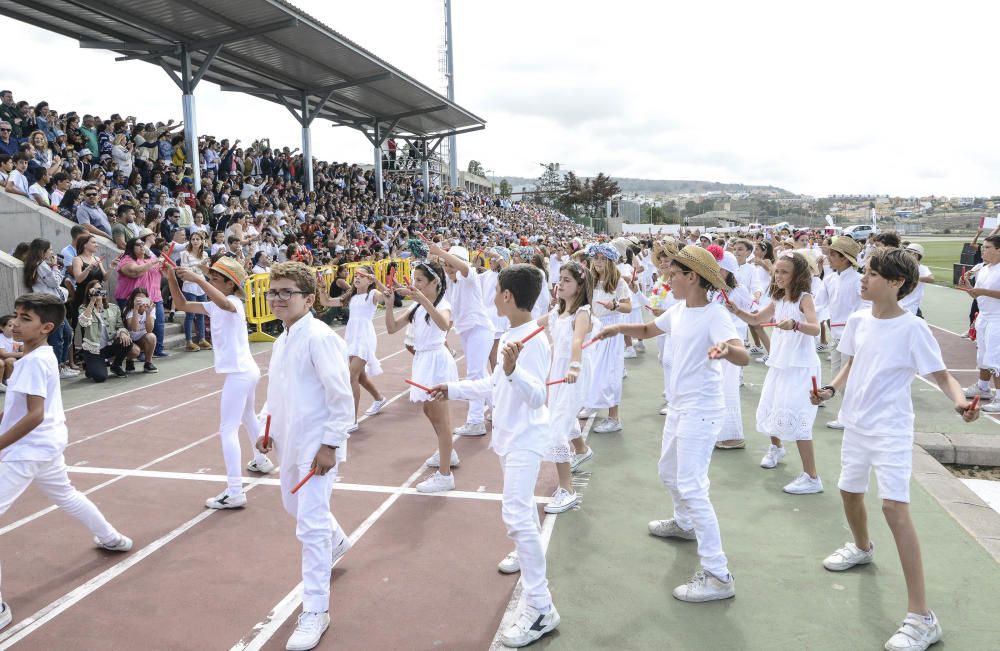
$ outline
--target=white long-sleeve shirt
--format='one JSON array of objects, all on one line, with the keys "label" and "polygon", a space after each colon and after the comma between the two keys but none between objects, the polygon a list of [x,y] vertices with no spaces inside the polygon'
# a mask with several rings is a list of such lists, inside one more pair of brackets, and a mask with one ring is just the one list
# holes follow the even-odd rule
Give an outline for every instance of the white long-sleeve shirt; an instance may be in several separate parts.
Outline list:
[{"label": "white long-sleeve shirt", "polygon": [[544,332],[537,335],[524,345],[513,372],[508,377],[503,370],[503,349],[508,341],[520,341],[538,327],[534,320],[525,324],[508,330],[501,336],[498,349],[498,363],[491,376],[478,380],[466,380],[448,383],[448,399],[471,400],[486,400],[493,397],[493,432],[490,446],[498,455],[503,456],[514,450],[529,450],[543,455],[548,445],[549,412],[546,405],[547,391],[545,384],[550,363],[550,347]]},{"label": "white long-sleeve shirt", "polygon": [[347,429],[354,423],[354,406],[349,371],[347,349],[344,340],[324,323],[307,314],[280,335],[274,344],[270,361],[267,400],[261,416],[271,415],[270,433],[280,454],[281,465],[311,463],[321,445],[337,446],[337,461],[346,460]]},{"label": "white long-sleeve shirt", "polygon": [[839,340],[844,330],[843,326],[833,327],[833,324],[846,324],[849,316],[863,306],[860,294],[860,285],[861,277],[855,268],[851,267],[838,273],[828,286],[829,301],[828,306],[832,332],[835,339]]}]

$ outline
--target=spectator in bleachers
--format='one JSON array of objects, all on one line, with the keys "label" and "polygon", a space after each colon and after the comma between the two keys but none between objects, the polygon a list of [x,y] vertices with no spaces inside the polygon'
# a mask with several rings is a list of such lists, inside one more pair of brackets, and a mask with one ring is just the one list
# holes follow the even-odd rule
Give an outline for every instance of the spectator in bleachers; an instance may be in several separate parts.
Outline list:
[{"label": "spectator in bleachers", "polygon": [[62,200],[66,192],[70,189],[71,183],[69,175],[64,172],[57,172],[51,176],[51,191],[49,195],[50,205],[59,208]]},{"label": "spectator in bleachers", "polygon": [[118,273],[114,296],[119,307],[123,307],[131,292],[138,286],[146,290],[154,304],[156,324],[154,330],[157,338],[155,357],[167,357],[163,350],[164,326],[164,310],[161,291],[161,275],[160,270],[161,258],[153,256],[144,240],[152,240],[154,233],[148,229],[141,229],[139,236],[128,241],[117,267]]},{"label": "spectator in bleachers", "polygon": [[126,179],[131,176],[133,169],[133,153],[134,147],[131,142],[126,142],[126,137],[123,132],[114,136],[113,144],[111,148],[111,156],[117,166],[118,170]]},{"label": "spectator in bleachers", "polygon": [[15,194],[29,198],[29,191],[31,184],[26,176],[29,163],[29,155],[20,152],[13,156],[14,162],[14,169],[9,173],[5,188],[8,193]]},{"label": "spectator in bleachers", "polygon": [[58,119],[58,114],[50,109],[49,104],[43,100],[35,106],[35,118],[38,130],[42,132],[50,143],[55,142],[57,138],[56,131],[54,125]]},{"label": "spectator in bleachers", "polygon": [[76,211],[81,202],[82,189],[78,188],[70,188],[63,196],[58,206],[58,211],[60,215],[72,221],[76,222]]},{"label": "spectator in bleachers", "polygon": [[[97,254],[98,243],[94,235],[85,232],[76,238],[74,248],[77,253],[70,262],[66,263],[64,255],[64,264],[68,264],[74,284],[78,287],[85,286],[93,280],[102,281],[106,280],[107,272],[102,260]],[[77,313],[82,304],[84,297],[81,292],[75,292],[67,313],[72,314]]]},{"label": "spectator in bleachers", "polygon": [[12,157],[7,154],[0,154],[0,189],[5,190],[7,181],[11,172],[14,168],[14,162]]},{"label": "spectator in bleachers", "polygon": [[128,358],[138,357],[138,347],[134,345],[122,319],[119,306],[107,300],[105,285],[99,281],[92,281],[82,288],[83,298],[83,309],[79,311],[78,319],[82,334],[82,353],[84,361],[86,377],[97,383],[103,383],[108,377],[108,369],[104,360],[111,360],[110,371],[119,378],[128,376],[121,364]]},{"label": "spectator in bleachers", "polygon": [[14,103],[12,91],[8,90],[0,90],[0,117],[8,126],[12,127],[11,137],[15,139],[22,137],[21,123],[21,119]]},{"label": "spectator in bleachers", "polygon": [[47,169],[43,167],[36,167],[34,174],[34,183],[29,187],[28,196],[32,199],[40,206],[44,208],[49,208],[51,207],[48,189],[49,174]]},{"label": "spectator in bleachers", "polygon": [[86,186],[83,192],[84,201],[76,207],[75,222],[85,226],[92,234],[108,237],[112,236],[111,225],[107,215],[98,204],[100,197],[100,190],[97,185]]},{"label": "spectator in bleachers", "polygon": [[86,147],[90,152],[100,152],[96,125],[94,117],[90,115],[83,115],[83,124],[79,130],[85,141]]},{"label": "spectator in bleachers", "polygon": [[[138,346],[144,356],[143,373],[154,373],[159,371],[152,362],[156,341],[154,332],[155,324],[155,309],[147,291],[141,287],[136,287],[130,294],[122,311],[124,312],[124,321],[133,345]],[[130,373],[134,368],[129,360],[125,370]]]},{"label": "spectator in bleachers", "polygon": [[[200,231],[192,231],[187,249],[181,254],[180,266],[206,277],[208,273],[210,258],[206,250],[206,236]],[[205,314],[185,313],[184,330],[187,351],[192,352],[211,348],[205,337]],[[182,293],[186,300],[194,302],[204,302],[208,299],[203,288],[196,282],[185,281],[181,287]]]},{"label": "spectator in bleachers", "polygon": [[[30,243],[24,260],[23,277],[24,286],[31,292],[48,294],[56,297],[65,304],[68,298],[68,292],[62,285],[64,274],[62,267],[48,240],[37,238]],[[79,375],[71,356],[73,332],[66,319],[54,329],[48,338],[48,344],[52,347],[60,367],[60,378],[67,378]]]}]

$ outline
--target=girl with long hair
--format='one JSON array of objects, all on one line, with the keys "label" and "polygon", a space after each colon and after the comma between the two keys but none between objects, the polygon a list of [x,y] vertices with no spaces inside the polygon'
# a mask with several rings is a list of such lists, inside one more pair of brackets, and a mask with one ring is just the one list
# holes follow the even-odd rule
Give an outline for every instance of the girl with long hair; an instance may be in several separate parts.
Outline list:
[{"label": "girl with long hair", "polygon": [[[408,312],[406,319],[412,326],[414,353],[411,375],[413,381],[427,388],[458,380],[456,363],[445,342],[451,319],[451,306],[444,298],[447,282],[444,270],[439,263],[432,261],[420,261],[413,266],[413,284],[396,288],[394,292],[413,299],[415,304]],[[459,465],[460,461],[452,446],[452,432],[447,402],[433,401],[433,394],[412,386],[409,396],[411,402],[420,403],[437,436],[438,449],[426,462],[427,466],[440,469],[416,486],[418,492],[429,493],[455,489],[455,483],[450,467]],[[404,323],[396,319],[393,309],[385,309],[385,321],[388,334],[392,334],[404,327]],[[392,290],[386,289],[383,294],[387,303],[392,300]]]},{"label": "girl with long hair", "polygon": [[[180,262],[180,267],[190,270],[198,276],[205,277],[209,270],[210,257],[205,250],[206,237],[200,230],[196,230],[191,233],[187,248],[181,253]],[[206,340],[205,314],[197,312],[185,312],[184,331],[186,343],[185,349],[190,352],[212,349],[212,345]],[[187,301],[201,303],[208,301],[206,293],[197,282],[185,281],[181,287],[182,294]],[[197,328],[197,339],[195,339],[195,328]]]},{"label": "girl with long hair", "polygon": [[383,298],[386,288],[376,279],[374,271],[370,266],[361,266],[356,268],[351,287],[338,298],[329,298],[320,293],[320,300],[323,305],[329,307],[342,307],[345,303],[349,305],[350,314],[344,336],[348,349],[350,373],[355,411],[355,422],[348,430],[348,434],[356,431],[359,426],[357,421],[362,387],[374,398],[374,402],[365,413],[365,416],[376,416],[388,402],[370,379],[383,373],[376,353],[377,341],[375,330],[372,321],[379,305],[383,303]]},{"label": "girl with long hair", "polygon": [[[63,302],[67,301],[68,293],[62,286],[64,274],[48,240],[37,238],[30,242],[24,261],[23,278],[24,285],[30,292],[50,294]],[[60,366],[60,378],[69,378],[79,376],[79,371],[74,368],[72,357],[73,330],[65,318],[62,323],[57,325],[48,337],[48,344],[52,347]]]}]

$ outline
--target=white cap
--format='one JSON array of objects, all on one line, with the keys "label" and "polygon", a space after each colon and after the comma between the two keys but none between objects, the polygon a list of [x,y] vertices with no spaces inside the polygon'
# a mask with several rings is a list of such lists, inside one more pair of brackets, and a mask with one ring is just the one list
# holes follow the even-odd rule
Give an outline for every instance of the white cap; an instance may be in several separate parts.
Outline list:
[{"label": "white cap", "polygon": [[468,250],[464,247],[455,245],[449,248],[448,253],[458,258],[467,263],[469,262],[469,254]]},{"label": "white cap", "polygon": [[725,251],[722,260],[718,263],[722,269],[731,273],[736,274],[738,270],[739,266],[737,259],[734,254],[728,251]]}]

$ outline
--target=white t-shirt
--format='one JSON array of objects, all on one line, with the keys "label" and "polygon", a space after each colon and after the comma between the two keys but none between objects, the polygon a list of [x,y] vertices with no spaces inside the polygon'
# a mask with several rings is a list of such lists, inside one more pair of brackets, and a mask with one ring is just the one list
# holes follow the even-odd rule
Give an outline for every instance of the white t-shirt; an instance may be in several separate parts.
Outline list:
[{"label": "white t-shirt", "polygon": [[125,317],[126,322],[126,326],[129,330],[130,337],[134,340],[138,340],[147,334],[146,326],[147,320],[151,320],[155,322],[155,311],[139,313],[138,316],[136,328],[133,332],[132,328],[128,328],[128,321],[133,317],[133,311],[131,309]]},{"label": "white t-shirt", "polygon": [[708,350],[718,342],[740,339],[726,309],[719,303],[711,303],[703,307],[690,308],[682,301],[655,319],[655,326],[670,337],[671,357],[672,366],[667,395],[672,410],[688,411],[711,410],[721,410],[725,408],[725,398],[722,387],[724,360],[709,360]]},{"label": "white t-shirt", "polygon": [[14,352],[14,341],[12,338],[8,337],[2,333],[0,333],[0,350],[7,352]]},{"label": "white t-shirt", "polygon": [[30,197],[40,197],[43,203],[47,206],[51,206],[49,195],[47,190],[36,182],[30,186],[28,193]]},{"label": "white t-shirt", "polygon": [[[926,283],[918,282],[916,286],[911,293],[901,299],[899,303],[902,307],[915,315],[920,307],[925,290]],[[920,263],[919,268],[919,277],[925,277],[931,274],[930,269],[926,266]]]},{"label": "white t-shirt", "polygon": [[46,344],[24,356],[15,364],[13,374],[8,380],[3,417],[0,423],[0,432],[6,432],[28,413],[27,397],[31,395],[44,398],[44,410],[42,423],[18,441],[0,452],[0,461],[46,461],[54,459],[61,455],[67,443],[68,437],[59,381],[58,364],[52,348]]},{"label": "white t-shirt", "polygon": [[29,195],[30,184],[26,176],[15,168],[9,174],[8,180],[14,183],[25,195]]},{"label": "white t-shirt", "polygon": [[891,319],[876,319],[868,308],[854,312],[849,318],[838,347],[839,352],[854,358],[845,390],[839,419],[847,429],[860,434],[875,436],[913,437],[914,420],[910,388],[915,374],[926,375],[946,368],[938,345],[925,321],[908,312]]},{"label": "white t-shirt", "polygon": [[474,268],[470,266],[467,275],[463,276],[460,272],[456,273],[456,278],[449,286],[451,296],[449,300],[453,306],[452,316],[455,330],[459,333],[463,333],[477,327],[492,331],[493,325],[483,300],[483,288],[479,278]]},{"label": "white t-shirt", "polygon": [[[984,265],[975,275],[976,288],[988,290],[1000,290],[1000,264]],[[977,301],[980,312],[980,318],[988,319],[992,322],[996,322],[1000,321],[1000,299],[983,296],[978,296]]]},{"label": "white t-shirt", "polygon": [[244,306],[241,300],[234,295],[227,295],[227,300],[236,308],[234,313],[219,307],[211,300],[201,304],[211,319],[211,328],[215,371],[220,374],[250,372],[257,368],[250,351]]}]

